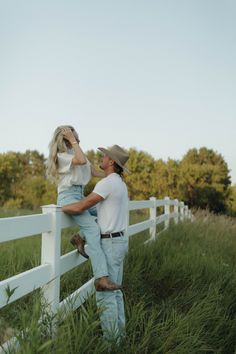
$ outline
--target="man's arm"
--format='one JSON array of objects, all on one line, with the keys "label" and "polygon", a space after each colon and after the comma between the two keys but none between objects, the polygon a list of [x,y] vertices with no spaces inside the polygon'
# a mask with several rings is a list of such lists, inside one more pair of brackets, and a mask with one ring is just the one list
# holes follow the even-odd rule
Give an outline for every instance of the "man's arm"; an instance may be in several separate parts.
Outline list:
[{"label": "man's arm", "polygon": [[104,198],[97,194],[93,192],[92,192],[84,199],[79,202],[67,205],[62,208],[62,211],[68,214],[72,214],[72,215],[80,213],[88,209],[104,199]]},{"label": "man's arm", "polygon": [[105,177],[105,175],[104,171],[97,170],[94,166],[91,165],[91,172],[92,176],[97,177],[101,177],[101,178]]}]

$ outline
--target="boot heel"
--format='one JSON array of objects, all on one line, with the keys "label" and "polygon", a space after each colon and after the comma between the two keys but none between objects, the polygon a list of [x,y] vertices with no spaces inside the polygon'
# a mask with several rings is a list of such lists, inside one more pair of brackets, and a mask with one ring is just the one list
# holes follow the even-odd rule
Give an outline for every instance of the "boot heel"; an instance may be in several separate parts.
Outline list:
[{"label": "boot heel", "polygon": [[81,238],[79,234],[75,234],[75,236],[74,234],[70,240],[70,242],[76,249],[77,247],[77,252],[87,259],[89,259],[89,257],[86,253],[84,249],[84,245],[85,243],[83,239]]},{"label": "boot heel", "polygon": [[76,243],[73,237],[70,239],[70,243],[74,246],[76,246]]}]

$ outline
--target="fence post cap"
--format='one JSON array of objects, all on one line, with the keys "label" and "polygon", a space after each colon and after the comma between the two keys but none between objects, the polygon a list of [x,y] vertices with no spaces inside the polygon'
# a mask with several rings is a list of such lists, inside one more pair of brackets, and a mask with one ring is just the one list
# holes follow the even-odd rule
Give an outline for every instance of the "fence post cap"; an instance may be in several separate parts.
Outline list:
[{"label": "fence post cap", "polygon": [[42,211],[49,212],[47,211],[51,211],[60,212],[62,208],[61,206],[54,204],[48,204],[50,205],[45,205],[41,206]]}]

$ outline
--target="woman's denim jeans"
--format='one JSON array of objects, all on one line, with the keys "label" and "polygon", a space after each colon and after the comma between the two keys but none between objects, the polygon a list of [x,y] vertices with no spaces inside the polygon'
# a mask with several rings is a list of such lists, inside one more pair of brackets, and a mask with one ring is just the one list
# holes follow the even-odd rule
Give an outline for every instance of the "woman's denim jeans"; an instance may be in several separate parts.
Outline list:
[{"label": "woman's denim jeans", "polygon": [[[86,241],[87,245],[86,252],[89,256],[91,261],[93,272],[95,279],[105,276],[108,276],[108,272],[106,260],[104,253],[101,247],[100,230],[95,220],[96,212],[96,207],[93,207],[81,213],[76,215],[71,216],[80,227],[80,234],[82,238]],[[67,190],[60,192],[58,196],[57,203],[58,205],[62,206],[81,201],[84,197],[83,186],[73,185]]]},{"label": "woman's denim jeans", "polygon": [[[100,319],[103,332],[104,336],[107,340],[119,340],[125,333],[125,314],[124,307],[123,294],[121,290],[117,290],[115,291],[110,291],[96,292],[97,305],[101,310]],[[112,281],[118,284],[122,284],[123,272],[123,263],[125,255],[128,251],[128,240],[127,236],[122,236],[114,238],[106,239],[102,239],[102,247],[105,254],[108,268],[109,276]]]}]

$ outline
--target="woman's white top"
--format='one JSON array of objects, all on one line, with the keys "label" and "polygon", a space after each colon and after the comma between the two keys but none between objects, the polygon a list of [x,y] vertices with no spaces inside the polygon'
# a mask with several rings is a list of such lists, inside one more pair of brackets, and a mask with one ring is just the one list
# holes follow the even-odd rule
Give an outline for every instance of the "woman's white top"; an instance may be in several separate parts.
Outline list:
[{"label": "woman's white top", "polygon": [[60,153],[57,154],[58,162],[58,170],[59,176],[58,189],[58,193],[62,192],[62,191],[66,190],[73,185],[81,185],[85,186],[89,181],[91,178],[91,165],[89,161],[87,160],[86,164],[82,165],[74,165],[72,164],[72,160],[74,156],[74,154],[73,150],[68,150],[68,152]]}]

